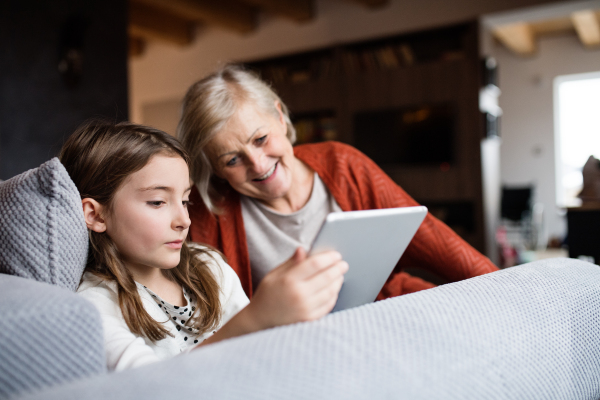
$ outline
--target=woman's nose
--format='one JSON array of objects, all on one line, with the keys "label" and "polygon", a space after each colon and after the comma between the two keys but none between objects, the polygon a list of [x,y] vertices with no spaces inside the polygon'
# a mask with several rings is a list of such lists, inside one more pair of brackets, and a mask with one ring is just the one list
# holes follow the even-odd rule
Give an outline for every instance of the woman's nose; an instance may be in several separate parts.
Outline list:
[{"label": "woman's nose", "polygon": [[249,165],[254,172],[260,173],[265,172],[267,157],[264,156],[264,152],[257,150],[248,154],[248,161]]}]

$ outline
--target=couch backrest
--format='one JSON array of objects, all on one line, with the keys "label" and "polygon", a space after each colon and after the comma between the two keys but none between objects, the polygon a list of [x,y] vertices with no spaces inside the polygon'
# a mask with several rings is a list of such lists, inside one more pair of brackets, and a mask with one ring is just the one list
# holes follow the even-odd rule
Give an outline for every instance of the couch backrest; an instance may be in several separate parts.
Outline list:
[{"label": "couch backrest", "polygon": [[59,287],[16,276],[0,274],[0,399],[11,398],[20,394],[59,385],[106,372],[106,363],[104,351],[104,342],[101,317],[95,307],[81,296]]},{"label": "couch backrest", "polygon": [[331,314],[318,321],[275,328],[220,342],[169,360],[118,373],[102,375],[27,396],[26,400],[53,400],[74,399],[97,400],[195,398],[227,400],[249,399],[458,399],[462,400],[501,399],[600,399],[600,266],[576,260],[552,259],[511,268],[473,278]]}]

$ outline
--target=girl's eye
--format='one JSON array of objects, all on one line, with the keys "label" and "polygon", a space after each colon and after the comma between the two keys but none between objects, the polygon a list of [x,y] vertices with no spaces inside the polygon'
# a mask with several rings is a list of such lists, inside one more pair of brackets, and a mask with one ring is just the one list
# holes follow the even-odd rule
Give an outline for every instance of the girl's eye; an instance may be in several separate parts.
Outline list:
[{"label": "girl's eye", "polygon": [[265,136],[260,137],[255,140],[255,143],[259,145],[264,143],[266,141],[267,135],[263,135]]},{"label": "girl's eye", "polygon": [[228,166],[232,166],[236,164],[238,160],[238,159],[237,155],[236,157],[231,158],[227,163],[226,165]]},{"label": "girl's eye", "polygon": [[152,206],[155,207],[159,207],[166,202],[162,201],[148,201],[147,204]]},{"label": "girl's eye", "polygon": [[182,203],[182,205],[186,208],[193,204],[191,201],[187,200],[183,200]]}]

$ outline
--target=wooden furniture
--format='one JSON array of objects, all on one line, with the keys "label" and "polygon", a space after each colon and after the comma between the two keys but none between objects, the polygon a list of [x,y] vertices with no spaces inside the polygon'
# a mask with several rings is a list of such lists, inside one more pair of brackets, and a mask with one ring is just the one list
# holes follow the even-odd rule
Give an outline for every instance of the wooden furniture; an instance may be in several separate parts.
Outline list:
[{"label": "wooden furniture", "polygon": [[[430,158],[425,162],[378,162],[387,174],[420,203],[428,206],[431,212],[444,221],[478,250],[486,253],[482,170],[481,143],[485,136],[484,119],[479,109],[479,91],[482,84],[481,64],[478,51],[478,24],[473,22],[427,31],[334,46],[309,52],[246,63],[271,84],[288,106],[298,129],[300,141],[334,139],[354,145],[364,151],[363,147],[371,141],[382,142],[381,133],[377,128],[372,131],[357,128],[357,121],[365,115],[375,121],[379,111],[383,116],[397,112],[400,119],[415,118],[430,111],[451,110],[452,132],[446,142],[450,148],[445,154],[442,149],[437,163],[435,155],[422,154],[421,158]],[[399,148],[397,137],[389,133],[389,146]],[[433,146],[439,141],[430,139],[428,145]]]},{"label": "wooden furniture", "polygon": [[584,203],[581,207],[567,208],[568,238],[569,257],[574,258],[580,258],[600,264],[600,202],[593,202],[589,203]]}]

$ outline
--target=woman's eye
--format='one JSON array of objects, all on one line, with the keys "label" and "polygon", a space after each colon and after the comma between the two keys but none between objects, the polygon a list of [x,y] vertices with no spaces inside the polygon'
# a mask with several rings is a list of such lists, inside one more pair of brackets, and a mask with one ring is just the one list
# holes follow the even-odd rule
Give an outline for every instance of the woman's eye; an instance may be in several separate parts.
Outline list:
[{"label": "woman's eye", "polygon": [[259,145],[265,142],[267,137],[267,135],[263,135],[265,136],[260,137],[255,140],[256,144],[260,144]]},{"label": "woman's eye", "polygon": [[193,204],[191,201],[187,200],[183,200],[182,203],[182,205],[186,208]]},{"label": "woman's eye", "polygon": [[163,203],[164,205],[164,201],[148,201],[147,204],[152,206],[155,207],[160,207]]},{"label": "woman's eye", "polygon": [[236,164],[238,160],[238,159],[237,155],[236,157],[231,158],[227,163],[226,165],[228,166],[232,166]]}]

